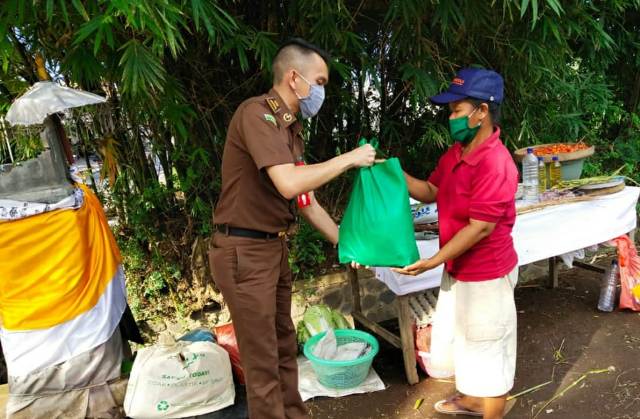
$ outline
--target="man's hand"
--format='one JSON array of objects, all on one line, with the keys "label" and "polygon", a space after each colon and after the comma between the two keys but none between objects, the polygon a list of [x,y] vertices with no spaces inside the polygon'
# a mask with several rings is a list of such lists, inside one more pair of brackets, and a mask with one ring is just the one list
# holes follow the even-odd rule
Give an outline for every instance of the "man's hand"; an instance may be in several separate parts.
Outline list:
[{"label": "man's hand", "polygon": [[416,276],[422,273],[435,268],[440,264],[432,259],[422,259],[411,265],[406,266],[403,268],[392,268],[392,272],[393,271],[400,274],[412,276]]},{"label": "man's hand", "polygon": [[350,158],[352,167],[369,167],[373,165],[375,161],[376,152],[374,147],[369,144],[365,144],[347,153]]},{"label": "man's hand", "polygon": [[366,167],[374,165],[376,151],[372,146],[367,144],[351,151],[340,155],[326,162],[310,165],[300,166],[296,166],[292,163],[282,164],[266,167],[266,171],[279,193],[286,199],[293,199],[299,194],[315,190],[351,168],[358,167]]}]

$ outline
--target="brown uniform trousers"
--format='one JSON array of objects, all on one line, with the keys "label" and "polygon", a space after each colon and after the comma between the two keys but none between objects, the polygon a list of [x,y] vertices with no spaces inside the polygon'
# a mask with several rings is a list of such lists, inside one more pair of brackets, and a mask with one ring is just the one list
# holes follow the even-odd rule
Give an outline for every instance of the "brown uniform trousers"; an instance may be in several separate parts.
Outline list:
[{"label": "brown uniform trousers", "polygon": [[212,246],[209,257],[215,282],[225,298],[232,316],[245,377],[250,419],[260,419],[309,418],[308,413],[298,391],[297,345],[295,328],[291,318],[292,273],[288,261],[288,250],[285,238],[269,239],[256,239],[230,236],[217,232],[213,237]]}]

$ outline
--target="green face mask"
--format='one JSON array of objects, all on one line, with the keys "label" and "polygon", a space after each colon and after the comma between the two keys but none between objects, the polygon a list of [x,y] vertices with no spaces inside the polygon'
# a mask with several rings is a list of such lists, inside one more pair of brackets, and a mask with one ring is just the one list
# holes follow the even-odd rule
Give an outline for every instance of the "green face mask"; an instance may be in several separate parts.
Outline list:
[{"label": "green face mask", "polygon": [[481,123],[474,127],[468,127],[469,117],[478,109],[476,108],[471,114],[457,118],[449,119],[449,124],[450,132],[452,137],[455,141],[459,141],[465,144],[469,143],[475,136],[480,128]]}]

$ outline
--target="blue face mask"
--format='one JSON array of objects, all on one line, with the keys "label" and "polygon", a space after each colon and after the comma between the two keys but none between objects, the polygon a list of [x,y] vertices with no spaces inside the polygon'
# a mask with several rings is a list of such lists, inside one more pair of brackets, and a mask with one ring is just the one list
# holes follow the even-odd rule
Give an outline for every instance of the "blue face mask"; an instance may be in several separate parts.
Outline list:
[{"label": "blue face mask", "polygon": [[299,105],[302,118],[307,119],[316,115],[319,111],[325,99],[325,91],[323,86],[316,84],[312,84],[308,81],[299,73],[297,74],[310,86],[309,95],[305,97],[301,97],[296,93],[299,100]]}]

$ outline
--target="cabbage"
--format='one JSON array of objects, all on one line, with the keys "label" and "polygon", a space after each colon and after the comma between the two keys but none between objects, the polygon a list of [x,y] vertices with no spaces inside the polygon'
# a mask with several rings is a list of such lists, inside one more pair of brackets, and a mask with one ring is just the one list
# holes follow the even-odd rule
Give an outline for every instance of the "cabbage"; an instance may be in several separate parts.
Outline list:
[{"label": "cabbage", "polygon": [[311,336],[313,336],[334,327],[334,322],[332,312],[326,305],[321,304],[309,307],[304,313],[303,320],[306,328]]},{"label": "cabbage", "polygon": [[345,318],[339,311],[330,309],[329,307],[323,304],[310,306],[305,312],[303,318],[303,322],[309,335],[312,336],[330,329],[349,329],[352,327]]},{"label": "cabbage", "polygon": [[300,320],[297,325],[296,327],[297,331],[297,342],[300,347],[302,347],[310,337],[310,335],[305,325],[303,320]]},{"label": "cabbage", "polygon": [[336,329],[351,329],[351,326],[346,319],[340,312],[336,310],[332,310],[332,316],[335,330]]}]

